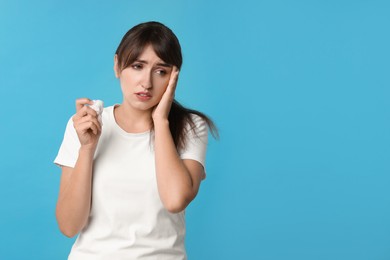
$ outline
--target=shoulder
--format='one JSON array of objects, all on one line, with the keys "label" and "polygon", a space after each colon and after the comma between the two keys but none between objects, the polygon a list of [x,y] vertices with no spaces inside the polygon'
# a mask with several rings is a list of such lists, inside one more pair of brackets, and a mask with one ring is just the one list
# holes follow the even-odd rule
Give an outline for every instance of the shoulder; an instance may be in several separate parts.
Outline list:
[{"label": "shoulder", "polygon": [[104,107],[103,109],[102,116],[108,116],[113,113],[114,105],[112,105],[110,106]]},{"label": "shoulder", "polygon": [[107,125],[107,123],[111,123],[113,116],[113,112],[115,105],[111,105],[111,106],[104,107],[103,110],[102,114],[103,126],[106,122]]},{"label": "shoulder", "polygon": [[201,163],[204,168],[205,164],[205,159],[206,151],[208,140],[208,128],[206,120],[202,117],[196,114],[191,113],[188,121],[186,125],[185,144],[183,148],[179,150],[179,152],[181,159],[190,159],[195,160]]},{"label": "shoulder", "polygon": [[187,140],[202,140],[202,142],[207,142],[208,130],[208,126],[206,120],[202,117],[196,114],[192,113],[191,112],[189,119],[186,124],[185,127],[185,135]]},{"label": "shoulder", "polygon": [[192,113],[190,113],[190,117],[194,123],[200,124],[205,123],[205,120],[200,116],[196,114]]},{"label": "shoulder", "polygon": [[206,120],[202,117],[196,114],[192,113],[191,113],[189,118],[189,122],[187,122],[186,126],[186,130],[189,131],[196,132],[194,133],[198,134],[201,132],[207,131],[208,130]]}]

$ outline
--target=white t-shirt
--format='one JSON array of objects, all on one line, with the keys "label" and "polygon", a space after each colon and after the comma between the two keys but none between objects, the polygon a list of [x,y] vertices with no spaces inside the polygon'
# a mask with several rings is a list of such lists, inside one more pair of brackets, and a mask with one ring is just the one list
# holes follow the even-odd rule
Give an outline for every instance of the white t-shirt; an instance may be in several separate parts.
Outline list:
[{"label": "white t-shirt", "polygon": [[[102,116],[103,123],[102,132],[94,156],[92,194],[92,205],[87,225],[83,228],[73,246],[68,259],[73,260],[88,260],[105,259],[109,260],[130,259],[177,260],[187,259],[184,245],[185,229],[185,211],[175,214],[165,210],[158,193],[155,169],[155,157],[149,131],[144,133],[128,133],[118,126],[114,117],[114,106],[104,108]],[[180,158],[196,160],[204,166],[208,131],[205,121],[197,115],[192,115],[196,126],[196,135],[189,131],[187,146],[185,150],[179,152]],[[80,144],[71,118],[67,125],[64,138],[54,163],[65,166],[74,167],[78,157],[78,152]],[[191,129],[187,126],[187,130]]]}]

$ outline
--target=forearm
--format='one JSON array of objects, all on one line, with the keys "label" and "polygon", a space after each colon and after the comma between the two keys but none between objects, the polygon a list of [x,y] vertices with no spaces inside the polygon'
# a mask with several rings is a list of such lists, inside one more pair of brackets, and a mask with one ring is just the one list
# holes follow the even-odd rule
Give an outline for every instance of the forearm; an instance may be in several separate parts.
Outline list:
[{"label": "forearm", "polygon": [[56,212],[57,220],[60,228],[63,233],[68,236],[71,237],[77,234],[84,227],[87,222],[90,210],[91,202],[92,180],[92,171],[94,150],[85,150],[81,148],[79,151],[79,156],[75,166],[71,172],[67,186],[60,193],[57,205]]},{"label": "forearm", "polygon": [[158,188],[161,200],[167,209],[172,212],[178,212],[184,209],[193,198],[192,186],[193,184],[190,174],[179,156],[170,131],[168,120],[162,120],[154,124],[155,132],[155,162]]}]

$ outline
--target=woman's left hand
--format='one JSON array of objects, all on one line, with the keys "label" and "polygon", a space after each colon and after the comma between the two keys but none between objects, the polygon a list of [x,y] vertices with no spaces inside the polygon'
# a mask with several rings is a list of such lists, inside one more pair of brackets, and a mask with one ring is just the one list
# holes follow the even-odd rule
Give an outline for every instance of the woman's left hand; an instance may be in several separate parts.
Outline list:
[{"label": "woman's left hand", "polygon": [[167,120],[171,107],[172,103],[174,99],[175,91],[178,79],[179,69],[175,66],[173,66],[169,82],[167,88],[162,97],[159,103],[155,107],[153,110],[152,115],[153,121],[156,122],[156,120]]}]

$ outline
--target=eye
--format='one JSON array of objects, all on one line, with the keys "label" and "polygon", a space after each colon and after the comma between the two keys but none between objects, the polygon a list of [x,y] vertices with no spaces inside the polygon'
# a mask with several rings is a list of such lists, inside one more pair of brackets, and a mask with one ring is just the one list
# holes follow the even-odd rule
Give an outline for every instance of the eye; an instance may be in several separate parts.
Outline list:
[{"label": "eye", "polygon": [[165,76],[167,74],[166,70],[162,69],[158,69],[157,68],[156,73],[162,76]]},{"label": "eye", "polygon": [[142,69],[143,66],[141,65],[143,64],[137,63],[133,64],[132,63],[131,67],[136,70],[138,70]]}]

